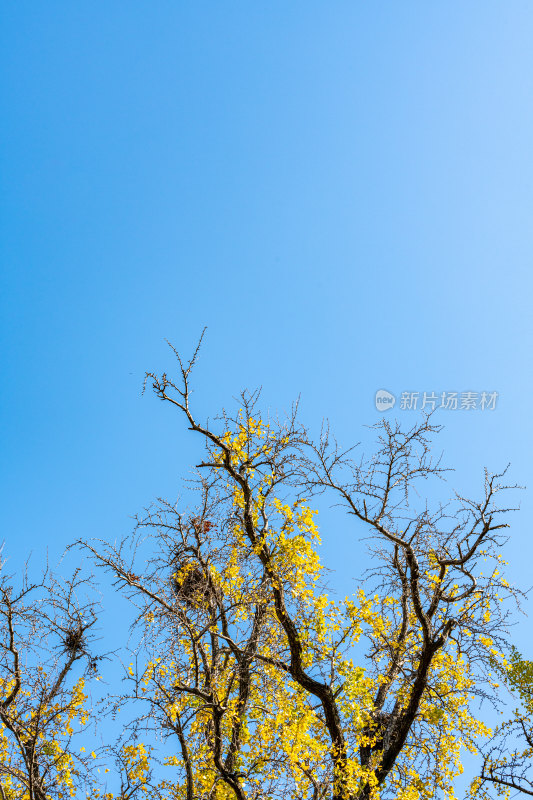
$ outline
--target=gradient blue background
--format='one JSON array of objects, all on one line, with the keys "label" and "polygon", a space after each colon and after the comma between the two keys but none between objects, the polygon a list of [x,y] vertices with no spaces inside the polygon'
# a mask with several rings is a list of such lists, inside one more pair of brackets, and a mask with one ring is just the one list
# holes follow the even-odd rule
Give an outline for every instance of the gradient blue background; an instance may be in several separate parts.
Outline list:
[{"label": "gradient blue background", "polygon": [[[179,419],[141,389],[144,371],[173,367],[165,336],[187,354],[206,324],[208,331],[195,381],[198,414],[214,414],[244,387],[263,386],[264,407],[284,411],[301,392],[303,421],[315,426],[327,414],[343,443],[372,439],[363,425],[375,422],[374,391],[499,391],[496,411],[441,411],[437,420],[447,425],[438,445],[456,471],[450,485],[474,494],[481,488],[483,466],[496,470],[511,462],[511,480],[527,484],[531,475],[533,179],[533,6],[528,2],[234,2],[31,2],[1,3],[1,199],[2,517],[5,554],[17,566],[31,549],[38,562],[48,549],[52,562],[75,537],[121,537],[131,529],[130,517],[158,495],[174,496],[198,450]],[[343,593],[364,562],[356,536],[341,516],[325,512],[323,557],[335,570],[330,581]],[[507,551],[512,577],[525,589],[532,583],[531,494],[523,491]],[[531,622],[521,619],[515,639],[526,648]],[[397,409],[396,417],[410,423],[417,415]]]}]

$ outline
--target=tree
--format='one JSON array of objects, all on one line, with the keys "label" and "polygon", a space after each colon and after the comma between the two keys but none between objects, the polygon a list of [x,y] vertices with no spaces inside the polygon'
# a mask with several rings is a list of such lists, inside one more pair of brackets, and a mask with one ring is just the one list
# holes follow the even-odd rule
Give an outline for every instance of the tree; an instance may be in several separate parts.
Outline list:
[{"label": "tree", "polygon": [[[0,800],[49,800],[83,796],[90,800],[134,800],[138,797],[161,797],[152,782],[152,765],[148,763],[151,750],[140,743],[108,743],[101,748],[96,745],[96,735],[101,709],[95,709],[89,701],[89,682],[99,679],[98,671],[101,660],[110,656],[94,654],[94,630],[98,608],[93,596],[95,588],[90,578],[83,576],[78,568],[66,579],[53,575],[47,567],[37,580],[30,580],[26,572],[17,585],[12,576],[5,574],[5,563],[0,563],[0,590]],[[99,776],[100,754],[113,769],[106,766],[101,772],[120,788],[118,794],[106,791]],[[79,746],[90,741],[91,747]]]},{"label": "tree", "polygon": [[[490,698],[498,687],[493,661],[506,658],[507,600],[516,595],[502,576],[502,544],[508,509],[497,504],[503,476],[486,473],[481,500],[455,496],[446,505],[417,500],[421,483],[444,475],[443,467],[431,458],[430,443],[439,429],[428,416],[407,431],[385,421],[377,425],[378,448],[371,458],[355,460],[353,451],[341,451],[326,427],[317,443],[297,420],[296,411],[285,421],[263,420],[257,409],[258,395],[243,393],[237,415],[222,415],[213,426],[199,422],[191,405],[189,381],[198,350],[189,364],[179,360],[180,382],[153,374],[147,376],[157,397],[176,410],[204,446],[196,483],[199,504],[191,512],[163,499],[139,518],[133,538],[118,544],[81,542],[137,608],[138,651],[129,668],[130,690],[119,699],[143,705],[129,728],[134,741],[162,734],[171,750],[157,791],[169,798],[263,800],[278,798],[365,800],[379,796],[411,800],[453,794],[453,780],[461,771],[461,748],[475,751],[477,738],[490,732],[476,713],[475,698]],[[373,570],[355,596],[338,601],[328,595],[317,547],[320,540],[311,499],[325,492],[337,498],[355,524],[370,533]]]},{"label": "tree", "polygon": [[509,662],[496,665],[505,683],[521,704],[515,709],[511,718],[498,727],[483,760],[480,776],[473,784],[472,793],[484,800],[488,800],[492,789],[498,797],[507,796],[513,791],[529,796],[533,796],[533,662],[524,659],[516,649],[512,648]]},{"label": "tree", "polygon": [[[77,787],[86,785],[90,772],[88,759],[73,747],[73,736],[88,721],[89,713],[86,705],[85,678],[96,666],[89,652],[91,630],[96,620],[94,601],[88,600],[80,602],[79,597],[87,582],[77,570],[69,580],[59,580],[46,570],[38,581],[32,582],[25,576],[17,588],[2,563],[0,584],[0,800],[44,800],[74,796]],[[80,673],[78,666],[84,661],[86,668]]]}]

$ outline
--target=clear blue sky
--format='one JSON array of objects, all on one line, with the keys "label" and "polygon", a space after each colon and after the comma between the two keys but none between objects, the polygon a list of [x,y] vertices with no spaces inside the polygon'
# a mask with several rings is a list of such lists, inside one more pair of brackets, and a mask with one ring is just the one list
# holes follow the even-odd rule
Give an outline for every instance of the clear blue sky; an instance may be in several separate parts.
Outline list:
[{"label": "clear blue sky", "polygon": [[[369,438],[362,426],[376,421],[375,391],[498,391],[495,411],[439,411],[447,462],[459,468],[451,485],[474,492],[481,484],[483,465],[495,470],[511,462],[514,481],[531,483],[533,188],[533,5],[529,2],[281,2],[28,2],[4,3],[1,28],[1,195],[2,521],[7,553],[16,564],[29,550],[55,558],[69,541],[80,536],[119,537],[131,528],[130,517],[159,494],[174,495],[195,454],[193,442],[169,409],[140,393],[144,371],[173,365],[164,338],[189,352],[205,324],[209,328],[196,381],[199,412],[213,414],[242,388],[263,385],[265,406],[282,410],[301,392],[303,420],[314,425],[326,414],[345,443]],[[532,581],[531,494],[524,492],[508,552],[514,577],[525,587]],[[358,570],[358,544],[343,521],[328,517],[324,548],[340,580]],[[532,623],[522,621],[517,637],[527,643]],[[354,556],[339,560],[339,543]],[[399,420],[416,416],[395,406]]]}]

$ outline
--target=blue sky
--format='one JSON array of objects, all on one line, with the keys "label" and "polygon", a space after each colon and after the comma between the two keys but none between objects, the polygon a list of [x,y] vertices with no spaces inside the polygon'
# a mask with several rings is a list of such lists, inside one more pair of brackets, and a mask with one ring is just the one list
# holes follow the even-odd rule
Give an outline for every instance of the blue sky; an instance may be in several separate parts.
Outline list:
[{"label": "blue sky", "polygon": [[[438,411],[446,462],[457,468],[450,484],[474,493],[481,486],[483,466],[496,470],[511,462],[512,481],[531,483],[531,273],[533,246],[533,6],[527,2],[246,2],[31,2],[1,3],[1,202],[2,514],[6,554],[17,565],[31,549],[39,560],[48,549],[53,561],[74,537],[121,536],[131,530],[131,516],[158,495],[174,496],[195,455],[195,444],[170,410],[141,392],[144,371],[173,367],[165,338],[187,353],[209,326],[195,383],[199,414],[214,414],[244,387],[263,386],[264,406],[283,411],[301,393],[303,421],[315,426],[327,414],[342,442],[371,441],[364,425],[376,422],[375,391],[498,391],[495,411]],[[357,570],[359,543],[342,518],[326,515],[324,555],[340,584]],[[508,550],[512,576],[526,589],[531,578],[531,493],[522,494]],[[519,643],[530,641],[531,623],[522,619],[516,633]],[[394,413],[407,423],[417,416],[397,406]]]}]

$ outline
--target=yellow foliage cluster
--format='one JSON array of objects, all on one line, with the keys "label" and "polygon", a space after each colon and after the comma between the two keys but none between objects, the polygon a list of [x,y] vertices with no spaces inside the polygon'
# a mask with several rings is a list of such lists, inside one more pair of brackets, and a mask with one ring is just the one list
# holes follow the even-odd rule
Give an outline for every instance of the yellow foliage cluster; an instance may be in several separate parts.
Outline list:
[{"label": "yellow foliage cluster", "polygon": [[[61,701],[46,702],[41,699],[51,685],[50,677],[41,665],[36,671],[36,677],[32,690],[21,688],[5,714],[4,720],[0,722],[0,761],[2,765],[1,785],[6,797],[21,800],[30,800],[27,763],[28,752],[33,753],[33,758],[40,766],[41,772],[54,787],[58,797],[74,797],[76,793],[75,782],[78,772],[75,759],[69,747],[70,740],[76,725],[83,726],[88,720],[88,712],[84,705],[87,698],[84,679],[80,678]],[[0,678],[0,697],[9,697],[15,681]]]}]

